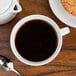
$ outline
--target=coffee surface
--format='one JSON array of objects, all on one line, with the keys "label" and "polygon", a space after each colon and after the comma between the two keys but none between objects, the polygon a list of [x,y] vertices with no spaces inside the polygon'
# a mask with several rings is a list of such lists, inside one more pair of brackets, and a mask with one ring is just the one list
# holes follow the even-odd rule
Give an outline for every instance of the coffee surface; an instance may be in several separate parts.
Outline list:
[{"label": "coffee surface", "polygon": [[29,21],[22,26],[19,30],[16,35],[15,41],[15,45],[17,50],[22,57],[30,61],[36,62],[45,60],[46,59],[50,57],[55,51],[57,47],[57,43],[58,41],[56,32],[52,26],[50,26],[50,24],[44,21],[40,20],[33,20]]}]

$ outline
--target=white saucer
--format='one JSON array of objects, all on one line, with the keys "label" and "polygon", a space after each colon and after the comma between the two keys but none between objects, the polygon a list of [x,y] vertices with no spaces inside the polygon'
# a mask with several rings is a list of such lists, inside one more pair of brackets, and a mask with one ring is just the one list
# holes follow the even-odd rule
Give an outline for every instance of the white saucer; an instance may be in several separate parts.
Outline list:
[{"label": "white saucer", "polygon": [[68,25],[69,26],[76,28],[76,17],[70,14],[64,9],[62,5],[61,0],[49,0],[49,3],[51,8],[53,12],[59,20]]}]

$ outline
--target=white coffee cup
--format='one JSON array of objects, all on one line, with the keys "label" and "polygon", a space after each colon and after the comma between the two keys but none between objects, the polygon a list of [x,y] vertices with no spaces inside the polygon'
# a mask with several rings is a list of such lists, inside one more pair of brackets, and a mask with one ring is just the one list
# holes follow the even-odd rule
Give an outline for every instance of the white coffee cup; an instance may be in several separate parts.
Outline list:
[{"label": "white coffee cup", "polygon": [[[68,27],[67,27],[60,29],[56,23],[51,19],[45,16],[41,15],[31,15],[26,17],[25,17],[18,22],[13,29],[11,33],[10,42],[11,47],[12,51],[17,58],[22,62],[25,64],[27,64],[33,66],[40,66],[48,63],[55,59],[55,58],[59,53],[61,49],[62,45],[62,37],[67,34],[71,32],[70,31]],[[32,20],[37,20],[35,19],[39,20],[37,19],[45,21],[51,25],[55,30],[57,34],[58,38],[58,44],[56,49],[54,53],[47,59],[43,61],[38,62],[34,62],[24,59],[18,52],[15,45],[15,38],[18,31],[23,25],[24,24],[29,21]],[[30,48],[30,47],[29,46],[29,48]]]}]

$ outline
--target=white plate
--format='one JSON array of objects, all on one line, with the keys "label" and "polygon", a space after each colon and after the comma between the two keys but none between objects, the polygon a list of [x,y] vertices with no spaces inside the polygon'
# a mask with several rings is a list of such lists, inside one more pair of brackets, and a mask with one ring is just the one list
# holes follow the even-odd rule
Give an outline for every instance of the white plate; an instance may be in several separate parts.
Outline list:
[{"label": "white plate", "polygon": [[76,28],[76,17],[70,14],[66,11],[62,5],[61,0],[49,0],[49,3],[51,8],[53,12],[60,21],[61,19],[61,21],[69,26]]}]

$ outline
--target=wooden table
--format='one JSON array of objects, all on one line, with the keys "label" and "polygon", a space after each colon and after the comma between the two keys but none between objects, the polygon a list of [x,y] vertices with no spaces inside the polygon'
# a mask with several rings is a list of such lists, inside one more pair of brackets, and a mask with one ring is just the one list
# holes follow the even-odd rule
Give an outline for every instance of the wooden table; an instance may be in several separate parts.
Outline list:
[{"label": "wooden table", "polygon": [[[57,57],[50,63],[46,65],[38,67],[34,67],[26,65],[22,63],[15,57],[10,48],[10,42],[9,44],[10,38],[10,36],[12,28],[13,28],[18,21],[24,17],[25,17],[32,14],[40,14],[45,15],[51,18],[58,24],[60,28],[65,27],[67,26],[57,19],[51,10],[49,6],[48,0],[20,0],[21,6],[22,4],[23,11],[21,13],[17,14],[17,16],[12,21],[7,24],[3,25],[0,25],[0,54],[5,56],[9,58],[14,62],[15,68],[19,71],[25,76],[76,76],[76,29],[72,28],[70,28],[71,32],[70,34],[64,37],[63,38],[63,45],[61,51]],[[12,72],[8,72],[1,70],[0,71],[0,76],[17,76],[16,74]]]}]

